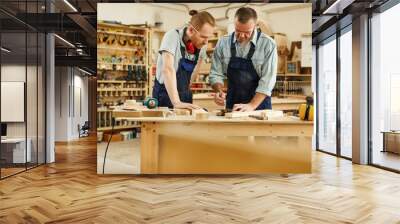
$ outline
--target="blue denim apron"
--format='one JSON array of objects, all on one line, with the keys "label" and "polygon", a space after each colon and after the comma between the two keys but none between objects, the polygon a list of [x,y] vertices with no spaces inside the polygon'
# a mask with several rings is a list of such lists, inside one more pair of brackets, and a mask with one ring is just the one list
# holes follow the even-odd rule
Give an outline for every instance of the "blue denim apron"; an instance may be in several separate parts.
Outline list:
[{"label": "blue denim apron", "polygon": [[[179,96],[181,102],[192,103],[193,101],[192,93],[190,89],[190,82],[193,71],[197,63],[199,54],[199,50],[196,51],[195,55],[194,60],[190,60],[185,57],[185,53],[186,51],[185,47],[181,46],[181,55],[182,57],[179,62],[177,71],[176,72],[177,88]],[[160,84],[156,78],[155,83],[153,89],[153,97],[158,99],[159,106],[173,108],[173,105],[168,95],[166,88],[164,84]],[[183,31],[185,34],[186,28]],[[177,31],[179,35],[179,31],[177,30]]]},{"label": "blue denim apron", "polygon": [[[255,95],[258,85],[260,78],[255,69],[252,62],[252,57],[255,51],[255,46],[252,42],[250,49],[246,58],[236,57],[236,49],[234,41],[234,37],[235,33],[232,33],[231,40],[231,57],[227,69],[228,87],[226,99],[226,109],[233,109],[234,104],[246,104],[250,102]],[[271,99],[268,95],[264,100],[255,110],[272,109]],[[257,36],[257,42],[260,36],[261,32],[259,29]]]}]

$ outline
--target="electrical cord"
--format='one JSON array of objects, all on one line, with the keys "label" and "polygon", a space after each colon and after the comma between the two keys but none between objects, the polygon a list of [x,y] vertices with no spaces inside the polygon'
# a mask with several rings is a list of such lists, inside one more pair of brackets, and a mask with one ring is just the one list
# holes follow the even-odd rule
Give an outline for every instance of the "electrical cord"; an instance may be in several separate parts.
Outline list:
[{"label": "electrical cord", "polygon": [[104,156],[103,165],[102,173],[105,174],[105,166],[106,158],[109,146],[110,143],[113,136],[113,134],[115,123],[115,119],[114,116],[112,119],[112,123],[111,134],[106,147]]}]

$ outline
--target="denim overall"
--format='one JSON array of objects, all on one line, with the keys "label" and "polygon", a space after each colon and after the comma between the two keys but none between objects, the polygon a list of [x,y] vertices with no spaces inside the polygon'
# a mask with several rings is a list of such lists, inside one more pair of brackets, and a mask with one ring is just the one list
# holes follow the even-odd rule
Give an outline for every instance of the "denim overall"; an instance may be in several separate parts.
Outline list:
[{"label": "denim overall", "polygon": [[[179,62],[177,72],[176,71],[177,88],[179,96],[181,102],[192,103],[193,101],[192,93],[190,89],[190,82],[192,74],[198,59],[199,54],[199,50],[196,51],[195,56],[193,61],[186,58],[185,55],[186,50],[185,47],[181,46],[181,53],[182,57]],[[164,84],[160,84],[156,78],[153,90],[153,98],[157,98],[160,107],[166,107],[173,108],[173,105],[168,95],[166,88]],[[183,32],[185,33],[186,27]],[[180,32],[177,30],[178,34]]]},{"label": "denim overall", "polygon": [[[246,104],[250,102],[256,93],[256,89],[258,85],[260,78],[255,69],[252,62],[252,57],[255,51],[255,46],[252,42],[250,49],[248,53],[247,58],[236,57],[236,49],[234,41],[234,37],[235,33],[233,33],[231,37],[231,57],[227,69],[228,87],[226,99],[226,109],[232,109],[235,104]],[[272,109],[271,99],[268,95],[264,100],[255,110]],[[257,42],[259,38],[262,31],[258,30],[257,37]]]}]

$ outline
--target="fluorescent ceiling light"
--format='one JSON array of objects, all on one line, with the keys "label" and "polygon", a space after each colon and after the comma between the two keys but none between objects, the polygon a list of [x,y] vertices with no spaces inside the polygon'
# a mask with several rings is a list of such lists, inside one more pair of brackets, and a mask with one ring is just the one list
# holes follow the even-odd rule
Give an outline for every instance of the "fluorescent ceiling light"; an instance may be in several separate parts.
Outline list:
[{"label": "fluorescent ceiling light", "polygon": [[64,3],[68,5],[73,11],[78,12],[78,11],[68,0],[64,0]]},{"label": "fluorescent ceiling light", "polygon": [[3,51],[7,53],[10,53],[12,51],[6,48],[2,47],[0,48],[2,52]]},{"label": "fluorescent ceiling light", "polygon": [[75,48],[75,45],[74,45],[65,39],[60,36],[56,34],[54,34],[55,36],[56,37],[68,45],[74,48]]},{"label": "fluorescent ceiling light", "polygon": [[79,70],[84,73],[89,75],[93,75],[87,71],[84,70],[78,67],[78,71]]}]

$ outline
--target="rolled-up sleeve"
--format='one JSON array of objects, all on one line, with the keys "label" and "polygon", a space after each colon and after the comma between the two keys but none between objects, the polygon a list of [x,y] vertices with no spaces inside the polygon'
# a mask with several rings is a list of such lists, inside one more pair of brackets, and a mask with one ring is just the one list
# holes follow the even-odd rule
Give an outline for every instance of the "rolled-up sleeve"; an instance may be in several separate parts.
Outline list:
[{"label": "rolled-up sleeve", "polygon": [[175,31],[177,30],[169,30],[164,36],[161,42],[159,49],[159,52],[161,55],[163,51],[166,51],[172,54],[173,55],[175,55],[177,49],[179,44],[179,37],[180,39],[178,32]]},{"label": "rolled-up sleeve", "polygon": [[209,77],[210,84],[213,85],[216,83],[220,83],[223,84],[224,82],[225,75],[223,69],[222,62],[223,64],[222,57],[223,46],[221,38],[217,43],[214,51],[212,57],[212,62]]},{"label": "rolled-up sleeve", "polygon": [[270,46],[266,48],[266,59],[262,65],[261,68],[261,73],[260,78],[256,92],[257,92],[270,96],[272,95],[272,91],[275,85],[277,72],[277,50],[275,42],[271,42]]}]

